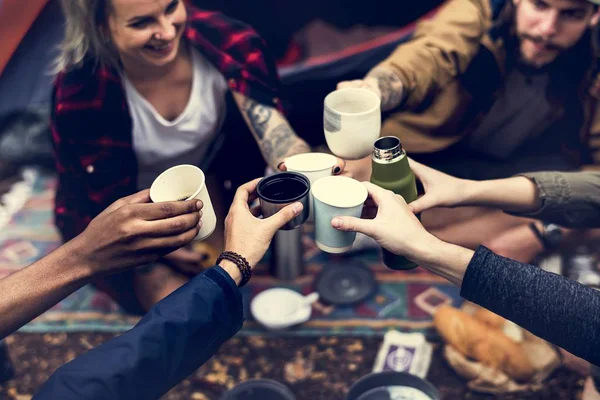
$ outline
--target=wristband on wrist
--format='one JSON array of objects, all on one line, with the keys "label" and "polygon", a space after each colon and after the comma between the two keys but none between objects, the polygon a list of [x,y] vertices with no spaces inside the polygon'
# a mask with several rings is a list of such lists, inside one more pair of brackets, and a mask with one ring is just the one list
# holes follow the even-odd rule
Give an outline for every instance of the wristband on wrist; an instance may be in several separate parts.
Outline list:
[{"label": "wristband on wrist", "polygon": [[237,266],[241,273],[242,277],[239,287],[242,287],[246,285],[250,279],[252,275],[252,270],[250,265],[246,259],[242,256],[237,253],[230,251],[225,251],[217,258],[216,264],[218,264],[223,260],[227,260],[233,262]]}]

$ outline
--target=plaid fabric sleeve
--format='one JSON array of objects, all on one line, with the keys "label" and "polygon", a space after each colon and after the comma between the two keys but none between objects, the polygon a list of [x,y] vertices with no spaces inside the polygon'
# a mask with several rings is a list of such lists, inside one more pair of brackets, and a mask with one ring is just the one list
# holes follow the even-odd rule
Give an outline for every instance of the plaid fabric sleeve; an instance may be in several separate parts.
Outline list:
[{"label": "plaid fabric sleeve", "polygon": [[69,140],[69,130],[70,125],[66,119],[57,112],[60,108],[60,104],[57,100],[56,91],[60,81],[60,76],[55,86],[52,98],[51,125],[56,167],[58,175],[58,181],[55,199],[55,222],[64,242],[70,240],[83,231],[92,219],[89,209],[88,199],[83,184],[83,176],[84,172],[76,157],[76,152]]}]

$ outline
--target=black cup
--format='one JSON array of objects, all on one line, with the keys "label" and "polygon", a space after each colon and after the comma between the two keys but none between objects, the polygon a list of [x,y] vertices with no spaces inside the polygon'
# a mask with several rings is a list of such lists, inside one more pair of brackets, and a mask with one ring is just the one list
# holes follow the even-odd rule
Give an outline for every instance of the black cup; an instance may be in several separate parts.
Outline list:
[{"label": "black cup", "polygon": [[414,375],[403,372],[386,371],[382,372],[372,373],[364,376],[354,383],[349,390],[346,400],[390,400],[391,396],[388,388],[400,386],[417,389],[427,396],[432,400],[439,400],[441,397],[435,387],[429,382]]},{"label": "black cup", "polygon": [[276,381],[267,379],[253,379],[241,383],[222,395],[219,400],[296,400],[295,396],[288,387]]},{"label": "black cup", "polygon": [[310,181],[305,175],[294,172],[283,172],[263,178],[257,185],[257,193],[260,200],[261,208],[263,216],[267,218],[275,214],[284,207],[295,202],[299,202],[303,204],[303,211],[280,229],[289,230],[296,228],[306,221],[309,215],[310,209],[309,201]]}]

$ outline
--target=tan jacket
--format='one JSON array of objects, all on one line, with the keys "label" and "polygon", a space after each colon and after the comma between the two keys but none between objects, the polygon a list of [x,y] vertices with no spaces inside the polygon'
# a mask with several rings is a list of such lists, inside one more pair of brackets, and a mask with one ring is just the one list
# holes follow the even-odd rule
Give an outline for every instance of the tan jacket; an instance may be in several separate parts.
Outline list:
[{"label": "tan jacket", "polygon": [[[405,88],[405,96],[401,111],[394,114],[384,122],[381,135],[390,135],[399,137],[407,151],[417,153],[432,152],[444,149],[470,133],[483,116],[483,110],[476,110],[485,100],[482,96],[493,96],[494,89],[490,89],[487,95],[485,87],[502,80],[505,56],[502,39],[493,40],[488,32],[492,25],[492,12],[489,0],[449,0],[438,13],[434,19],[420,23],[410,41],[401,45],[380,65],[393,69],[401,79]],[[595,164],[600,164],[600,111],[595,92],[600,92],[596,85],[583,98],[585,114],[581,137],[582,143],[586,144],[591,151]],[[571,155],[581,160],[581,154]],[[490,51],[482,51],[481,45]],[[465,81],[472,83],[466,88]],[[483,52],[489,55],[487,60]]]}]

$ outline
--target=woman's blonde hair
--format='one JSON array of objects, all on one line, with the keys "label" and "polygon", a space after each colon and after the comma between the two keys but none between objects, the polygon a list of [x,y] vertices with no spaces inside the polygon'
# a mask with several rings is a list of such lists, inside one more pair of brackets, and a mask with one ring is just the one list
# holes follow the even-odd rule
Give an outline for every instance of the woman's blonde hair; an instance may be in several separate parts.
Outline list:
[{"label": "woman's blonde hair", "polygon": [[118,54],[110,42],[110,38],[104,33],[102,28],[107,26],[108,17],[111,10],[111,0],[60,0],[65,18],[65,36],[60,48],[60,53],[55,62],[53,72],[65,71],[80,66],[86,57],[91,57],[100,64],[118,67],[119,63]]}]

